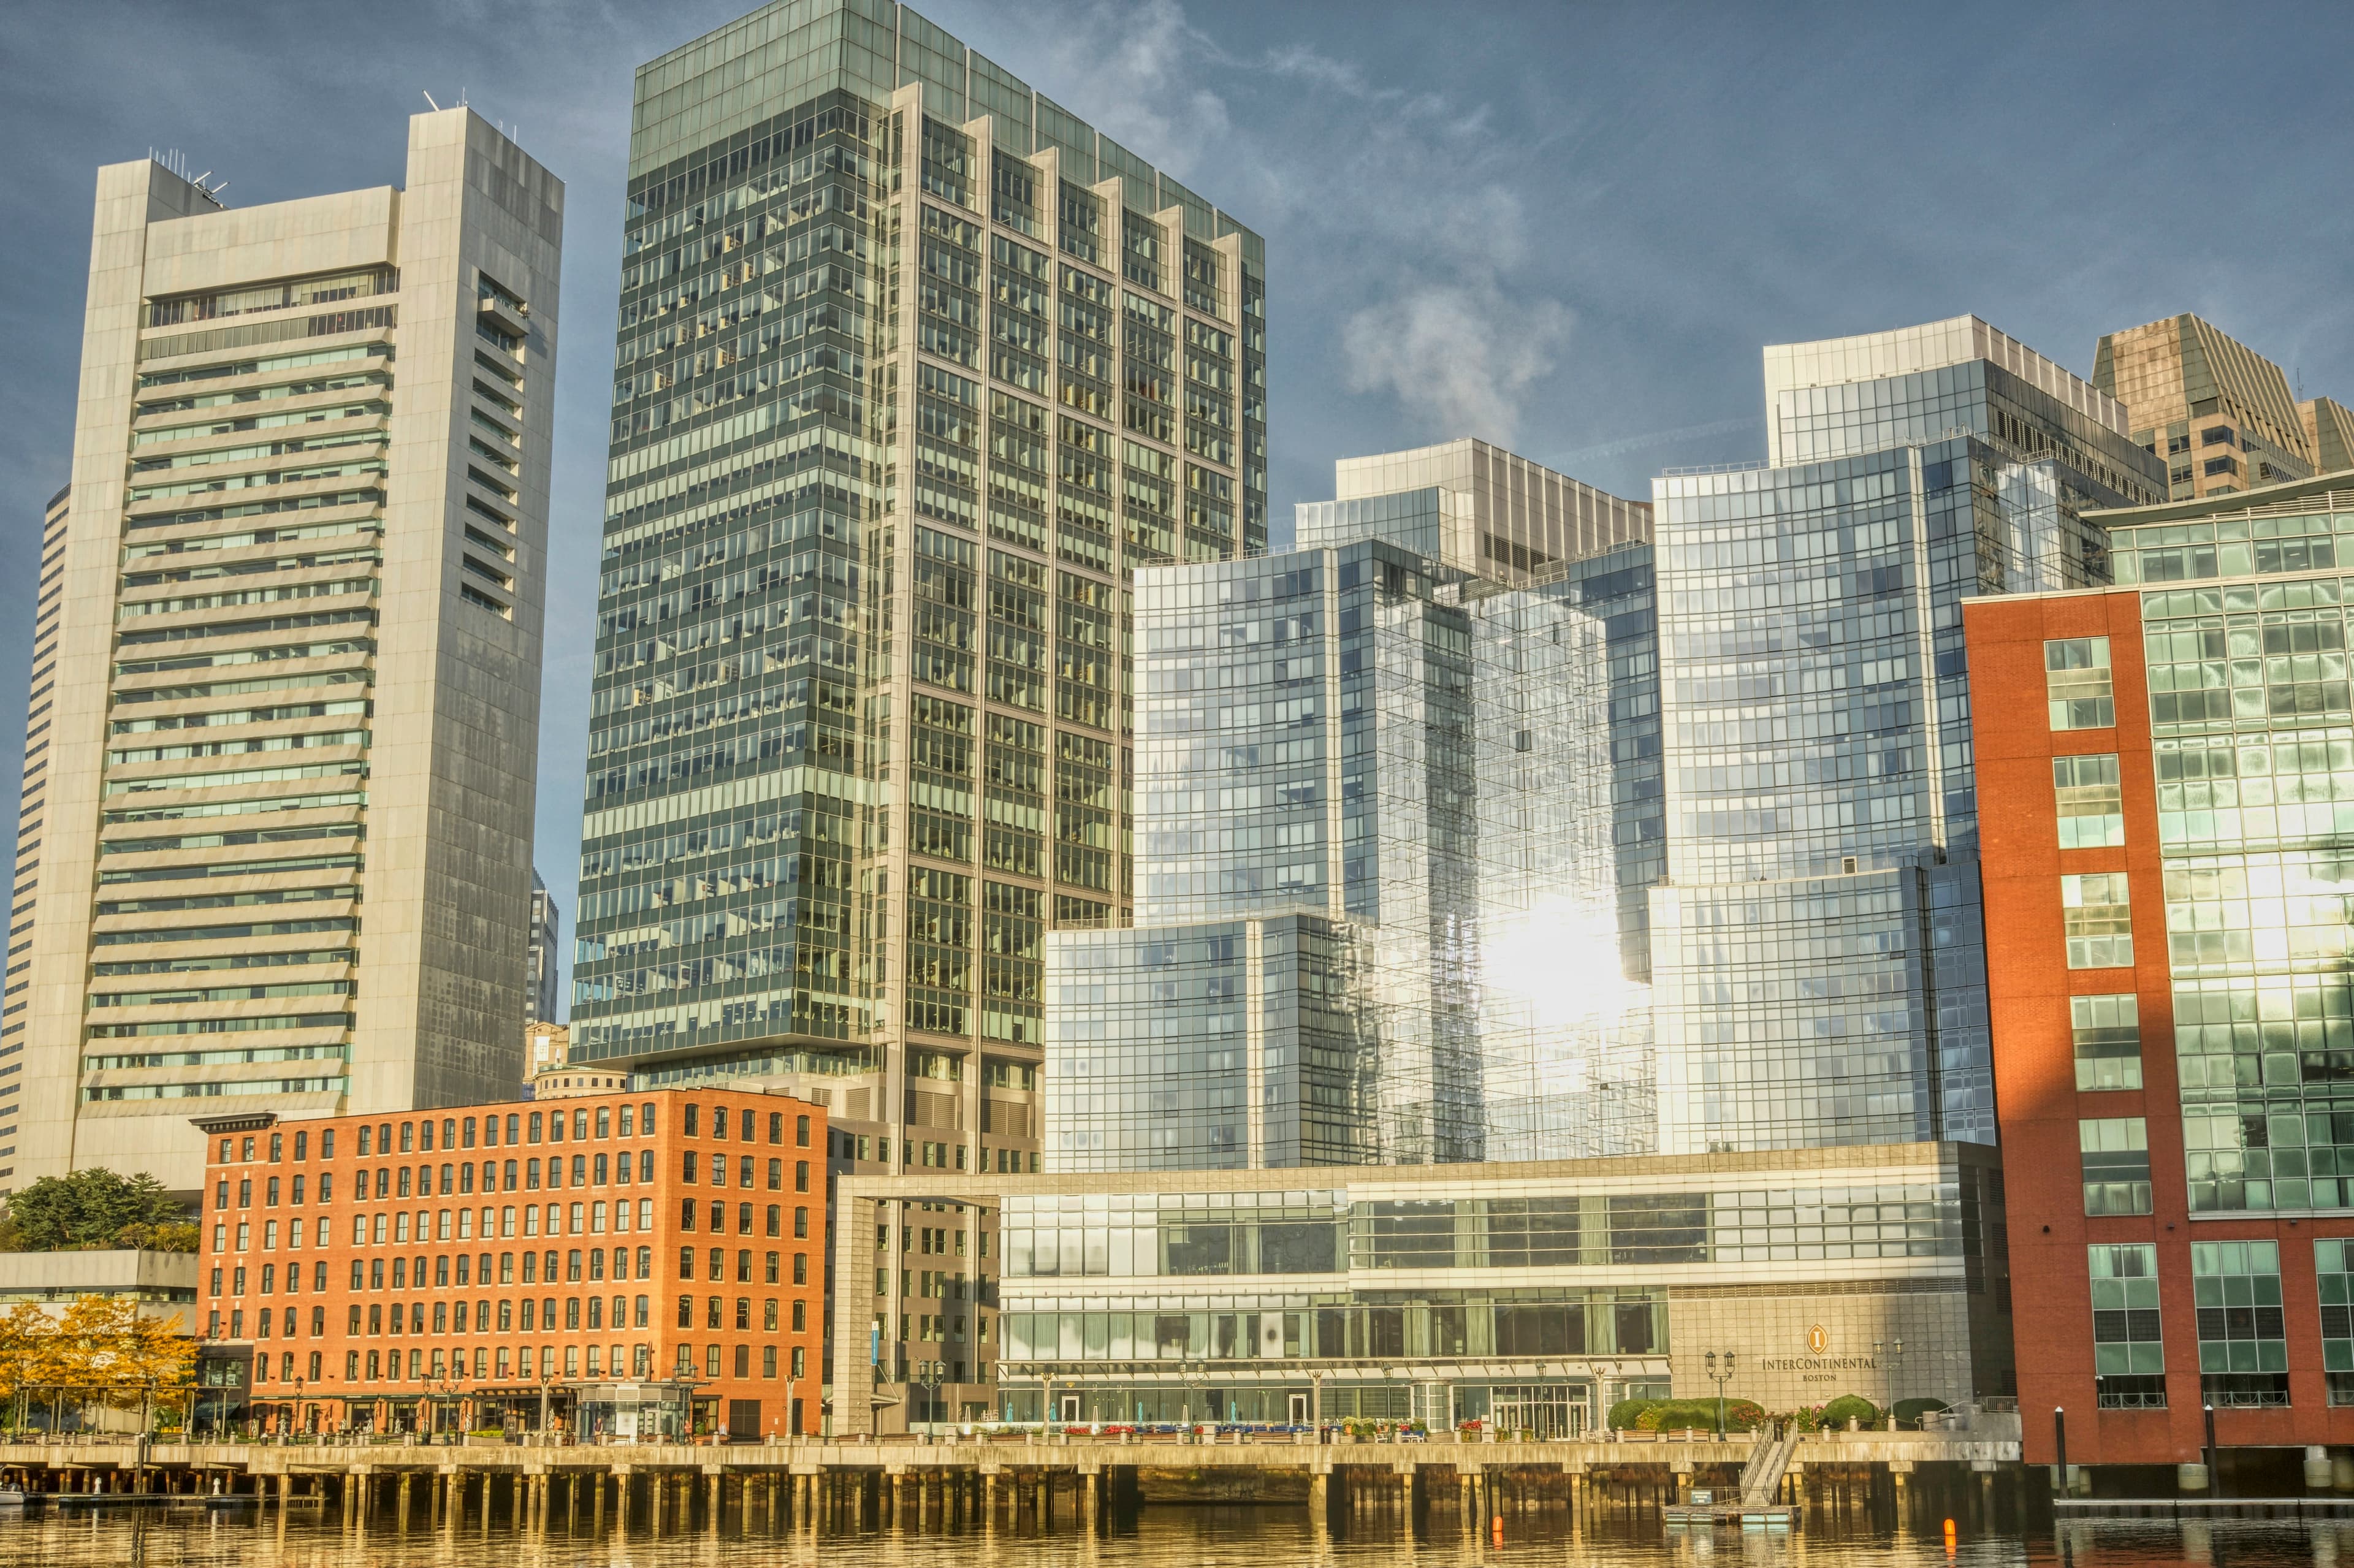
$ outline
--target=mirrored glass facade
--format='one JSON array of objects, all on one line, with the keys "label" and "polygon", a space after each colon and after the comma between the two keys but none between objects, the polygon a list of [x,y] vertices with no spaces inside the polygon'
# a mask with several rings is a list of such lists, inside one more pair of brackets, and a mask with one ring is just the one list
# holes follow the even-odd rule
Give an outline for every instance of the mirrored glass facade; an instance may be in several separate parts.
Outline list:
[{"label": "mirrored glass facade", "polygon": [[2202,533],[2207,560],[2167,575],[2184,585],[2140,594],[2184,1142],[2192,1212],[2354,1209],[2354,992],[2342,971],[2354,945],[2354,705],[2347,673],[2347,606],[2354,601],[2354,580],[2324,574],[2231,581],[2220,556],[2244,574],[2260,547],[2316,541],[2326,554],[2337,524],[2354,530],[2354,493],[2317,494],[2294,515],[2152,524],[2119,531],[2120,545],[2144,567],[2184,551],[2182,535]]},{"label": "mirrored glass facade", "polygon": [[1050,947],[1049,1065],[1044,1083],[1049,1153],[1054,1168],[1105,1170],[1235,1169],[1363,1163],[1373,1159],[1371,1031],[1360,1025],[1359,942],[1352,927],[1316,914],[1298,913],[1057,935]]},{"label": "mirrored glass facade", "polygon": [[2074,376],[1970,317],[1908,330],[1766,350],[1770,466],[1670,475],[1655,481],[1668,871],[1651,900],[1661,1149],[1678,1151],[1994,1137],[1967,685],[1958,605],[1967,596],[2085,586],[2106,579],[2105,541],[2084,512],[2162,494],[2162,464],[2126,438],[2124,410]]},{"label": "mirrored glass facade", "polygon": [[[1563,563],[1530,554],[1647,526],[1641,510],[1473,442],[1354,464],[1432,484],[1302,508],[1301,536],[1328,542],[1282,556],[1139,574],[1137,628],[1139,806],[1137,930],[1055,934],[1048,942],[1049,1169],[1219,1168],[1299,1161],[1414,1163],[1644,1150],[1652,1137],[1644,893],[1663,866],[1649,550],[1636,542]],[[1201,1045],[1230,1084],[1210,1120],[1193,1123],[1172,1062],[1150,1044],[1173,1033]],[[1316,942],[1266,946],[1247,959],[1236,932],[1312,910]],[[1249,993],[1327,998],[1280,1039],[1235,984]],[[1185,953],[1230,952],[1241,978],[1199,996]],[[1148,1017],[1138,1004],[1182,995],[1201,1015]],[[1432,546],[1482,570],[1414,553],[1398,541]],[[1296,1139],[1286,1129],[1291,1104],[1309,1105]]]}]

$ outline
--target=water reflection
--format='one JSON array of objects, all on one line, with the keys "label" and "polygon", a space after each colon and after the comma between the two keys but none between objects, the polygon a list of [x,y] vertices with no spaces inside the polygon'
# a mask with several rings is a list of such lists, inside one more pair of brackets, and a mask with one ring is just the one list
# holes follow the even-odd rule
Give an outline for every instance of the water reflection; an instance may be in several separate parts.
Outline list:
[{"label": "water reflection", "polygon": [[2354,1521],[2072,1521],[2025,1535],[1961,1535],[1948,1547],[1936,1520],[1926,1532],[1819,1525],[1803,1531],[1668,1531],[1642,1520],[1586,1531],[1540,1519],[1495,1546],[1445,1531],[1408,1544],[1380,1525],[1318,1536],[1300,1509],[1151,1507],[1119,1520],[1108,1532],[981,1531],[808,1532],[741,1528],[732,1510],[718,1531],[704,1526],[661,1534],[556,1526],[543,1532],[397,1530],[377,1520],[361,1531],[313,1515],[187,1510],[0,1515],[0,1568],[111,1568],[124,1563],[186,1568],[522,1568],[599,1564],[611,1568],[703,1568],[748,1562],[830,1567],[854,1553],[861,1568],[1265,1568],[1271,1562],[1299,1568],[1532,1568],[1535,1564],[1595,1564],[1601,1568],[1771,1568],[1807,1563],[1827,1568],[1992,1568],[2049,1563],[2072,1568],[2148,1568],[2182,1563],[2253,1568],[2354,1568]]}]

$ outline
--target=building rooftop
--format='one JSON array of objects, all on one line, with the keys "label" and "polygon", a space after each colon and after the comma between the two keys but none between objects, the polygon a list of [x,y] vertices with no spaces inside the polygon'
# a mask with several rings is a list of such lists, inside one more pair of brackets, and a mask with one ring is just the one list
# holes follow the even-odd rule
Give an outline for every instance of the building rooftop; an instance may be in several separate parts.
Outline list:
[{"label": "building rooftop", "polygon": [[[1148,214],[1182,207],[1187,233],[1203,241],[1239,234],[1249,267],[1264,269],[1264,242],[1258,235],[907,6],[886,0],[778,0],[644,64],[636,73],[630,171],[631,180],[679,157],[713,145],[791,106],[839,89],[881,102],[900,86],[921,85],[925,112],[956,126],[988,118],[996,145],[1025,157],[1052,148],[1061,154],[1064,176],[1084,186],[1119,177],[1127,206]],[[907,156],[916,158],[916,127],[910,126]]]},{"label": "building rooftop", "polygon": [[1813,342],[1766,345],[1763,353],[1770,463],[1782,465],[1777,419],[1770,418],[1780,393],[1796,388],[1836,386],[1913,374],[1981,360],[1992,363],[2122,436],[2127,432],[2127,413],[2123,405],[2085,380],[1971,314],[1907,327]]}]

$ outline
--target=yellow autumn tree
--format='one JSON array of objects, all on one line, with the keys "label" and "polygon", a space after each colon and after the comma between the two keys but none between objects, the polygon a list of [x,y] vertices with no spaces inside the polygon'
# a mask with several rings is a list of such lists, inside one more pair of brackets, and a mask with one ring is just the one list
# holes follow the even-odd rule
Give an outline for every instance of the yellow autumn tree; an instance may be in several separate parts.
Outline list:
[{"label": "yellow autumn tree", "polygon": [[12,1425],[23,1426],[27,1400],[39,1398],[39,1391],[52,1380],[57,1321],[39,1305],[22,1301],[5,1314],[0,1314],[0,1402],[4,1402]]},{"label": "yellow autumn tree", "polygon": [[57,1383],[120,1410],[148,1410],[152,1401],[176,1403],[192,1380],[195,1358],[194,1345],[181,1337],[178,1315],[161,1322],[142,1315],[135,1301],[88,1294],[74,1299],[58,1320],[51,1341]]}]

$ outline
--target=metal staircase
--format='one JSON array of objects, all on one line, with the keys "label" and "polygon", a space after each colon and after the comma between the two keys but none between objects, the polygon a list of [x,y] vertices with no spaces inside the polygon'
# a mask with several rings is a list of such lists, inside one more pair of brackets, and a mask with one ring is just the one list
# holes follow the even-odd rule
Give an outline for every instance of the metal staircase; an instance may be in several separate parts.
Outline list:
[{"label": "metal staircase", "polygon": [[1775,1427],[1761,1428],[1741,1477],[1741,1501],[1744,1510],[1775,1506],[1782,1482],[1798,1438],[1794,1425],[1777,1436]]}]

